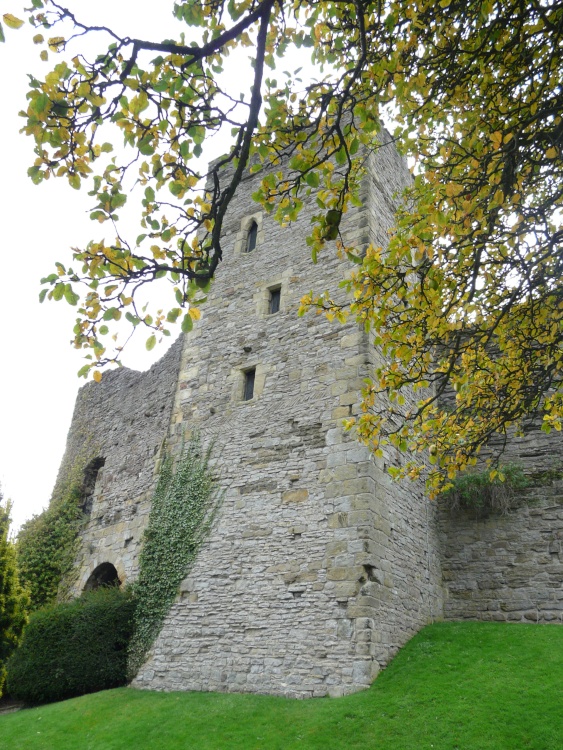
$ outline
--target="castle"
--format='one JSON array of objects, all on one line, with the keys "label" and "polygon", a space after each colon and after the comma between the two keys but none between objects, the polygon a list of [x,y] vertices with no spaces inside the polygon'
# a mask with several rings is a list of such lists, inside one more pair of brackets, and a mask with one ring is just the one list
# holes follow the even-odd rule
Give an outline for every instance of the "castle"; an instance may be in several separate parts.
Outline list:
[{"label": "castle", "polygon": [[[134,685],[154,689],[245,691],[300,697],[346,694],[368,686],[397,650],[424,625],[441,617],[560,623],[563,615],[563,488],[551,481],[531,490],[534,502],[496,519],[451,518],[425,496],[422,482],[392,482],[386,469],[406,459],[391,446],[378,459],[342,429],[342,419],[357,412],[362,379],[373,369],[379,355],[357,323],[332,324],[321,315],[295,316],[302,296],[312,289],[335,291],[348,269],[347,262],[329,253],[314,267],[305,241],[315,206],[306,203],[297,221],[283,229],[251,200],[257,178],[249,176],[241,184],[224,226],[224,256],[199,322],[145,374],[124,369],[106,373],[101,383],[89,383],[79,393],[58,482],[62,481],[86,445],[95,452],[84,475],[86,521],[76,562],[75,594],[102,582],[135,580],[139,552],[164,445],[174,450],[187,432],[197,429],[205,443],[212,439],[225,497],[220,512]],[[363,206],[345,213],[341,227],[347,245],[386,244],[395,208],[394,197],[411,179],[405,164],[390,144],[371,156],[362,187]],[[562,439],[533,432],[511,443],[511,451],[535,471],[551,468]]]}]

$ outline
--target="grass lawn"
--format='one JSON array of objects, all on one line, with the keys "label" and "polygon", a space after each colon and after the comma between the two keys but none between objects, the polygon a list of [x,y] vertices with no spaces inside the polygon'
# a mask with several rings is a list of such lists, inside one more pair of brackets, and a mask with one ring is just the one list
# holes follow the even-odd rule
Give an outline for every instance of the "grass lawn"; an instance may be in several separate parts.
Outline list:
[{"label": "grass lawn", "polygon": [[554,626],[484,623],[442,623],[427,627],[410,641],[368,690],[343,698],[300,701],[262,696],[207,693],[155,693],[124,688],[100,693],[0,717],[0,749],[7,750],[290,750],[294,749],[357,750],[563,750],[563,628]]}]

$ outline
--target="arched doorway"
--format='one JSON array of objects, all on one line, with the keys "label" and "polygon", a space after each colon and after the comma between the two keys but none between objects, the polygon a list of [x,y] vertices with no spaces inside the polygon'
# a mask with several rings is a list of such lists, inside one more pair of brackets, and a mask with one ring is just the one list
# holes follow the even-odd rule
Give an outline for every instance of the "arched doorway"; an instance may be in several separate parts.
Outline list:
[{"label": "arched doorway", "polygon": [[121,584],[116,568],[112,563],[106,562],[96,567],[89,577],[84,587],[84,591],[89,591],[97,589],[103,586],[112,586],[119,587]]}]

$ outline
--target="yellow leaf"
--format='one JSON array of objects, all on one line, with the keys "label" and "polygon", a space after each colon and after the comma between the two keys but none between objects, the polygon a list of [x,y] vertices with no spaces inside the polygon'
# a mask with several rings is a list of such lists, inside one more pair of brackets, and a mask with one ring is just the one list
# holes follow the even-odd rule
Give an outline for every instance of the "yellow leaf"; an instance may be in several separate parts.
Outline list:
[{"label": "yellow leaf", "polygon": [[6,24],[9,28],[15,29],[19,29],[24,23],[24,22],[11,14],[3,14],[3,19]]},{"label": "yellow leaf", "polygon": [[195,321],[199,320],[201,317],[201,313],[199,309],[195,307],[190,307],[188,312],[189,312],[190,317]]},{"label": "yellow leaf", "polygon": [[99,371],[97,370],[93,372],[93,377],[94,381],[98,383],[101,382],[102,378],[102,373]]},{"label": "yellow leaf", "polygon": [[459,184],[455,183],[449,183],[446,187],[446,195],[449,197],[454,197],[460,194],[463,190],[463,186]]},{"label": "yellow leaf", "polygon": [[502,145],[503,137],[502,133],[499,131],[495,131],[497,132],[492,133],[490,137],[492,142],[495,149],[498,149]]},{"label": "yellow leaf", "polygon": [[48,45],[51,50],[51,51],[56,52],[58,51],[60,46],[64,44],[65,40],[64,37],[53,37],[48,40]]},{"label": "yellow leaf", "polygon": [[550,159],[552,159],[556,158],[557,154],[558,153],[556,148],[554,147],[550,147],[546,152],[546,157]]},{"label": "yellow leaf", "polygon": [[44,40],[44,38],[42,34],[38,34],[33,37],[33,43],[36,44],[41,44]]}]

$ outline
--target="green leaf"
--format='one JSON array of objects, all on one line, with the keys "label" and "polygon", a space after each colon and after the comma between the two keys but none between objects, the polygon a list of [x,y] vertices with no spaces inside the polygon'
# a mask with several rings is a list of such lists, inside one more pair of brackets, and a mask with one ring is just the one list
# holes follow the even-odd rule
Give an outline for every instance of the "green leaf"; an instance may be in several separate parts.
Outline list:
[{"label": "green leaf", "polygon": [[0,42],[5,42],[5,37],[2,25],[0,22]]},{"label": "green leaf", "polygon": [[318,188],[319,186],[319,177],[318,173],[314,172],[310,172],[306,174],[305,179],[308,185],[314,188]]},{"label": "green leaf", "polygon": [[69,173],[68,177],[69,183],[73,189],[77,190],[80,189],[81,184],[81,180],[79,175],[76,173]]},{"label": "green leaf", "polygon": [[63,298],[65,290],[65,286],[63,283],[59,282],[55,286],[52,292],[52,298],[57,301],[61,300]]},{"label": "green leaf", "polygon": [[153,333],[147,340],[146,343],[146,347],[147,351],[150,351],[155,347],[156,343],[156,337]]},{"label": "green leaf", "polygon": [[191,331],[193,327],[193,321],[189,313],[186,313],[183,320],[182,324],[181,329],[183,333],[187,333]]},{"label": "green leaf", "polygon": [[338,165],[342,166],[346,164],[347,160],[347,156],[346,152],[344,148],[340,148],[335,154],[335,159]]},{"label": "green leaf", "polygon": [[168,322],[175,323],[177,319],[180,315],[182,311],[181,312],[181,308],[172,308],[168,313],[166,318]]},{"label": "green leaf", "polygon": [[147,137],[138,142],[138,147],[139,151],[142,155],[149,156],[155,153],[155,149],[152,144],[152,137]]},{"label": "green leaf", "polygon": [[66,284],[64,290],[64,296],[66,301],[71,305],[76,305],[80,297],[73,291],[71,284]]},{"label": "green leaf", "polygon": [[128,312],[125,313],[125,317],[127,321],[131,323],[134,326],[136,326],[141,322],[140,319],[128,311]]},{"label": "green leaf", "polygon": [[47,94],[41,93],[32,100],[31,108],[36,114],[40,115],[48,108],[50,104],[50,100]]},{"label": "green leaf", "polygon": [[31,179],[34,184],[38,184],[42,182],[43,178],[43,175],[40,168],[36,166],[28,168],[27,173]]},{"label": "green leaf", "polygon": [[326,224],[333,226],[339,226],[342,214],[340,210],[332,209],[327,212],[326,217]]},{"label": "green leaf", "polygon": [[128,201],[126,195],[119,193],[114,193],[111,198],[111,208],[114,209],[121,207]]}]

